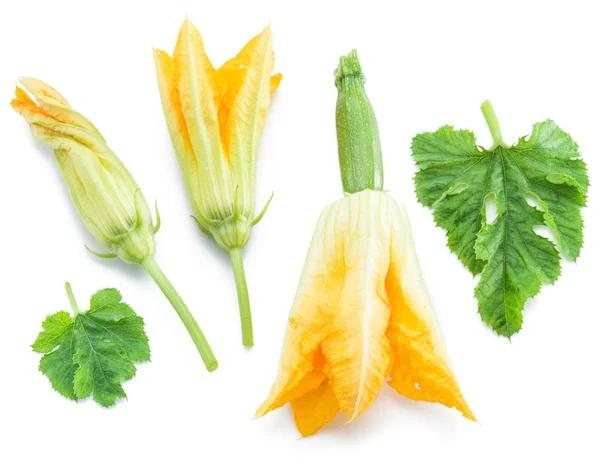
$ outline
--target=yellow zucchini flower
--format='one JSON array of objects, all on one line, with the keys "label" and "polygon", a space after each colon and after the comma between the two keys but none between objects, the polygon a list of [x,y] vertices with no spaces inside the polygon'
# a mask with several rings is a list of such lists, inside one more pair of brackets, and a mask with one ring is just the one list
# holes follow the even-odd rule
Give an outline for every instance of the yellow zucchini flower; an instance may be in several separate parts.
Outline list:
[{"label": "yellow zucchini flower", "polygon": [[15,97],[11,103],[12,107],[26,119],[34,136],[44,142],[52,148],[75,206],[83,222],[93,237],[109,250],[111,256],[117,256],[129,263],[139,264],[148,256],[154,255],[155,249],[154,235],[158,228],[153,226],[151,214],[145,198],[131,174],[107,144],[97,128],[86,118],[72,109],[64,97],[48,84],[33,78],[21,78],[15,92]]},{"label": "yellow zucchini flower", "polygon": [[162,104],[167,124],[199,228],[212,237],[230,256],[234,270],[242,323],[243,344],[253,346],[253,337],[248,293],[241,255],[241,250],[249,239],[252,226],[260,220],[268,205],[255,218],[255,180],[259,143],[270,103],[270,96],[281,80],[281,74],[271,75],[274,64],[270,26],[251,40],[236,56],[217,69],[213,67],[205,51],[201,35],[188,19],[182,24],[172,57],[158,48],[153,51]]},{"label": "yellow zucchini flower", "polygon": [[355,51],[341,59],[335,78],[339,91],[337,118],[339,154],[345,197],[325,208],[317,224],[290,315],[277,379],[268,398],[256,412],[259,417],[290,402],[297,427],[303,436],[314,434],[341,410],[352,421],[362,414],[376,399],[385,380],[400,394],[412,399],[439,403],[458,409],[467,419],[475,419],[460,390],[451,368],[429,296],[419,266],[408,218],[404,208],[383,190],[383,174],[377,124],[370,104],[364,91],[364,79]]}]

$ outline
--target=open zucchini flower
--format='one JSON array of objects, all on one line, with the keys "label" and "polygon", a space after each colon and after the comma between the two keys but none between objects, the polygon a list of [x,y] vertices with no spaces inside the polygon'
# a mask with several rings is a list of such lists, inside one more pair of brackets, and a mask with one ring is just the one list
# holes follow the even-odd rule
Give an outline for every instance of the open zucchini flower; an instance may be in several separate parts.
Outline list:
[{"label": "open zucchini flower", "polygon": [[468,419],[475,420],[454,377],[419,266],[408,218],[404,209],[388,194],[383,192],[383,175],[379,137],[375,116],[364,90],[364,78],[355,51],[341,59],[336,74],[336,84],[339,90],[337,108],[338,147],[345,197],[325,208],[318,221],[290,315],[277,379],[269,396],[256,413],[259,417],[290,402],[297,427],[303,436],[314,434],[341,410],[351,421],[361,415],[375,400],[385,380],[400,394],[412,399],[439,403],[458,409]]},{"label": "open zucchini flower", "polygon": [[84,224],[93,237],[106,248],[107,252],[95,252],[87,249],[93,254],[102,258],[120,258],[128,263],[142,265],[167,297],[185,325],[202,357],[208,370],[215,370],[218,364],[203,334],[190,311],[154,259],[155,249],[155,236],[160,226],[160,218],[156,209],[157,220],[155,224],[144,196],[131,174],[109,146],[96,127],[86,118],[72,108],[64,97],[53,88],[39,80],[31,78],[21,78],[15,91],[16,95],[10,105],[26,119],[34,136],[52,148],[73,202]]},{"label": "open zucchini flower", "polygon": [[259,142],[270,104],[270,97],[281,81],[281,74],[271,76],[274,60],[270,26],[255,37],[232,59],[215,70],[206,53],[200,33],[188,19],[182,24],[172,57],[160,50],[154,49],[155,63],[162,104],[167,124],[199,228],[214,239],[222,249],[229,253],[233,267],[239,303],[244,346],[253,346],[253,338],[249,299],[242,259],[242,249],[249,239],[251,229],[263,217],[270,200],[255,218],[255,180]]}]

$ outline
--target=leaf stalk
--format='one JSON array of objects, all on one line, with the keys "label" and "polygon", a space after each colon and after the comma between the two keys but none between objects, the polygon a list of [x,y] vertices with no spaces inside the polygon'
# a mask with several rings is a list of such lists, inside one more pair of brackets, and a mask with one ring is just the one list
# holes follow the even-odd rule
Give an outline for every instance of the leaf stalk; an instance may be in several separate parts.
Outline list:
[{"label": "leaf stalk", "polygon": [[65,288],[69,301],[72,311],[75,316],[81,313],[80,309],[79,309],[71,287],[69,282],[65,282]]},{"label": "leaf stalk", "polygon": [[493,141],[493,145],[490,150],[492,150],[498,146],[505,146],[505,143],[503,141],[499,122],[496,115],[492,105],[490,101],[486,99],[481,106],[481,110],[484,116],[489,129],[492,136]]}]

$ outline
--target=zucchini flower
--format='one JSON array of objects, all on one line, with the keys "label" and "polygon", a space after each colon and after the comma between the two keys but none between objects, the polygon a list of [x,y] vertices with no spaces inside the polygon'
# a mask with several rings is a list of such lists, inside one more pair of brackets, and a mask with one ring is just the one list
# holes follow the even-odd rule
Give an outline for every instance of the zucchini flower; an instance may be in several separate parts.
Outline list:
[{"label": "zucchini flower", "polygon": [[339,156],[345,197],[325,208],[317,224],[290,315],[277,379],[268,398],[256,412],[259,417],[287,403],[291,404],[297,428],[303,436],[314,434],[341,410],[350,421],[361,415],[375,400],[385,380],[400,394],[411,399],[436,402],[458,409],[468,419],[475,420],[461,393],[452,371],[427,290],[420,271],[408,217],[403,207],[383,190],[383,174],[377,122],[364,90],[364,77],[355,51],[341,58],[335,74],[338,97],[336,114]]},{"label": "zucchini flower", "polygon": [[200,33],[188,19],[182,24],[172,57],[160,50],[153,50],[161,99],[167,124],[195,215],[196,222],[201,231],[213,237],[217,244],[230,255],[236,283],[241,321],[243,345],[253,346],[253,337],[249,298],[242,260],[242,249],[249,239],[251,228],[259,222],[268,207],[269,201],[258,216],[254,218],[255,200],[255,180],[259,142],[269,107],[271,93],[277,88],[282,76],[278,74],[271,77],[274,61],[271,31],[269,27],[255,37],[232,59],[216,70],[207,57]]},{"label": "zucchini flower", "polygon": [[125,166],[109,147],[97,128],[86,118],[74,110],[60,93],[40,80],[23,77],[19,82],[22,87],[16,86],[16,96],[11,103],[12,107],[27,120],[34,136],[52,148],[73,202],[84,224],[93,237],[109,251],[101,253],[88,250],[94,255],[104,258],[118,257],[128,263],[142,265],[158,285],[175,309],[189,332],[209,371],[216,369],[218,364],[200,328],[182,299],[155,261],[155,236],[160,226],[160,217],[156,209],[157,223],[153,224],[151,212],[142,192]]}]

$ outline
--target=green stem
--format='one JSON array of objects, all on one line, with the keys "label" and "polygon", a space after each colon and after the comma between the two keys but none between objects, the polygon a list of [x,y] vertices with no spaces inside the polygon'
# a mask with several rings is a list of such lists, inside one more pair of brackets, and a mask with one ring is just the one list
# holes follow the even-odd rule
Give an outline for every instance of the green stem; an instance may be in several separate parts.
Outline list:
[{"label": "green stem", "polygon": [[345,193],[356,193],[367,189],[383,191],[383,166],[378,126],[374,111],[365,91],[364,85],[365,80],[355,49],[347,55],[340,58],[339,65],[335,72],[335,83],[338,90],[338,96],[336,106],[336,123],[339,161],[343,185]]},{"label": "green stem", "polygon": [[69,282],[66,282],[65,285],[66,292],[70,303],[70,305],[75,316],[81,313],[81,312],[78,307],[76,300],[73,293]]},{"label": "green stem", "polygon": [[496,115],[492,105],[490,101],[486,99],[481,106],[481,110],[485,118],[493,139],[493,149],[497,146],[503,146],[505,145],[503,141],[500,127],[499,122]]},{"label": "green stem", "polygon": [[202,331],[183,300],[171,283],[162,271],[152,256],[148,256],[141,264],[156,283],[174,308],[187,329],[201,356],[208,371],[212,372],[218,367],[218,363]]},{"label": "green stem", "polygon": [[233,248],[230,252],[230,257],[233,268],[237,292],[242,332],[243,345],[249,347],[254,345],[251,311],[248,291],[242,257],[242,248]]}]

